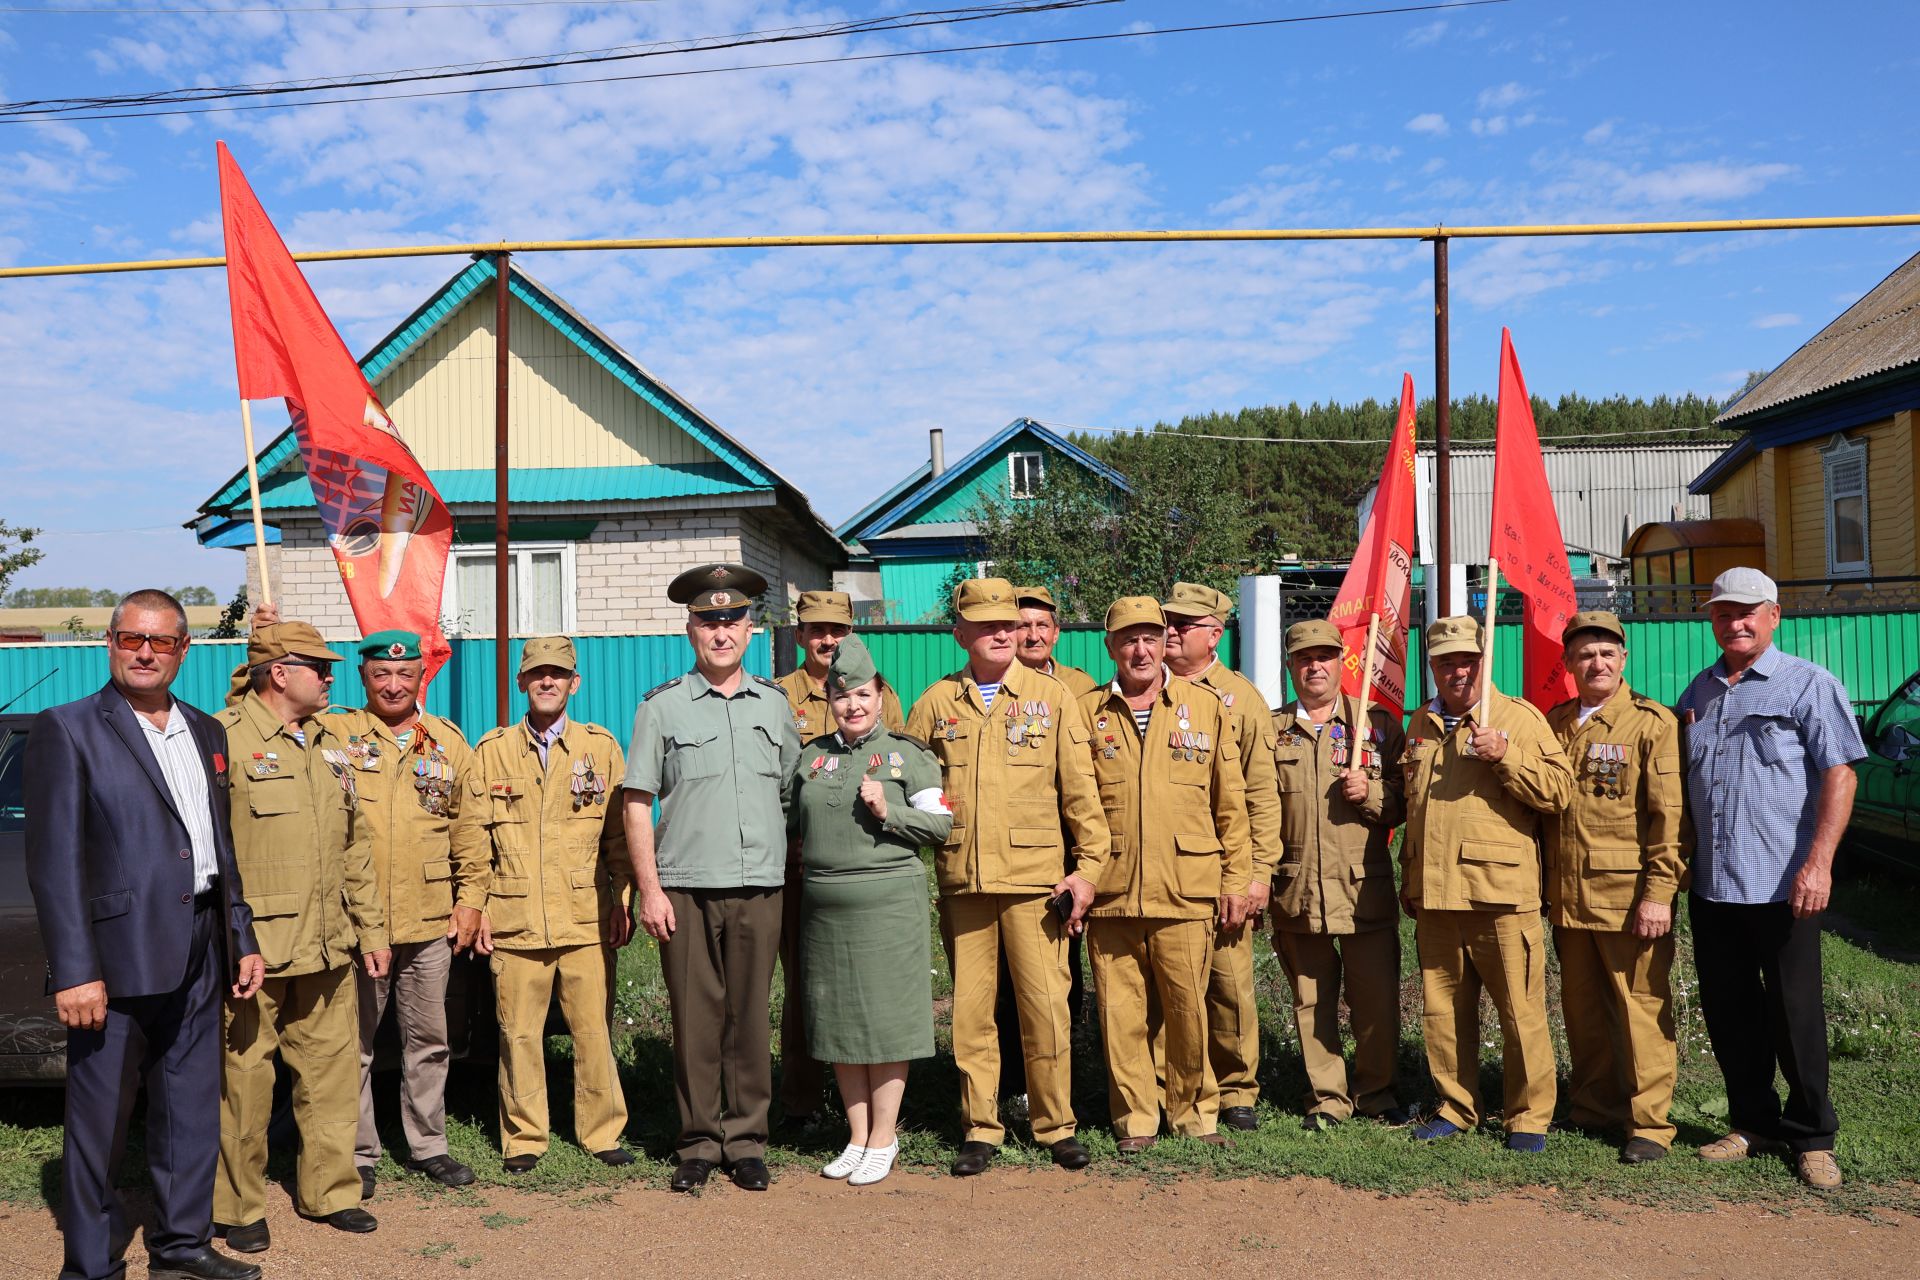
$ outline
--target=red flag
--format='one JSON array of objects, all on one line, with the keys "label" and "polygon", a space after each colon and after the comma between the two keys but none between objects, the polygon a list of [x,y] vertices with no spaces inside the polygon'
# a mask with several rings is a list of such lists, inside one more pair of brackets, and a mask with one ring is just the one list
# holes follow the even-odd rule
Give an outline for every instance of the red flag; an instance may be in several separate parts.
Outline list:
[{"label": "red flag", "polygon": [[217,149],[228,279],[240,396],[246,400],[283,397],[301,448],[304,467],[362,634],[394,627],[419,633],[428,681],[451,653],[438,624],[442,587],[452,539],[451,515],[342,341],[222,141]]},{"label": "red flag", "polygon": [[1574,695],[1575,689],[1562,661],[1564,628],[1578,607],[1562,535],[1553,503],[1530,401],[1507,328],[1503,328],[1497,415],[1490,551],[1508,584],[1524,596],[1523,696],[1543,711]]},{"label": "red flag", "polygon": [[1361,693],[1363,653],[1371,619],[1377,615],[1381,622],[1373,662],[1370,699],[1398,714],[1405,711],[1407,636],[1415,542],[1415,460],[1413,432],[1416,405],[1411,374],[1405,374],[1398,416],[1366,527],[1329,616],[1344,640],[1342,690],[1355,697]]}]

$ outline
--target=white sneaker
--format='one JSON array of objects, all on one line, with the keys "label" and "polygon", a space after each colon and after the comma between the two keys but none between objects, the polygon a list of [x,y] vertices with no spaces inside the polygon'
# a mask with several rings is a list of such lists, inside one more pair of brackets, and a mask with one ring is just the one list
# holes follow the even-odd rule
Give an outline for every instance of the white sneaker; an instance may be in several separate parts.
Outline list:
[{"label": "white sneaker", "polygon": [[865,1147],[849,1144],[840,1155],[820,1169],[822,1176],[831,1179],[842,1179],[847,1178],[858,1169],[869,1152]]},{"label": "white sneaker", "polygon": [[858,1168],[848,1178],[849,1186],[863,1186],[881,1181],[889,1175],[899,1151],[899,1144],[897,1140],[886,1147],[868,1149]]}]

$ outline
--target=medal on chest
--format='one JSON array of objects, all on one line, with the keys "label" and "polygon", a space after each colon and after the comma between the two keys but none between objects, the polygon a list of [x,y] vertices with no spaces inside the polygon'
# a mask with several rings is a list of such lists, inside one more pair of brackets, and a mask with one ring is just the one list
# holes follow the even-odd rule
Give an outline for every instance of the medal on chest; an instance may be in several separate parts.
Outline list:
[{"label": "medal on chest", "polygon": [[449,813],[454,781],[454,771],[443,750],[436,744],[429,742],[415,759],[413,784],[419,802],[423,810],[436,817],[446,817]]},{"label": "medal on chest", "polygon": [[604,804],[606,785],[605,778],[597,772],[592,753],[586,753],[573,763],[570,787],[572,795],[572,808],[576,811],[589,806]]},{"label": "medal on chest", "polygon": [[1623,793],[1622,783],[1627,749],[1625,744],[1590,743],[1583,766],[1583,781],[1591,785],[1594,796],[1604,798],[1620,798]]},{"label": "medal on chest", "polygon": [[350,758],[344,750],[326,748],[321,751],[322,758],[339,783],[350,802],[357,800],[357,792],[355,784],[355,770]]},{"label": "medal on chest", "polygon": [[1017,755],[1023,746],[1029,749],[1039,749],[1052,725],[1050,704],[1043,700],[1009,701],[1006,709],[1008,752],[1010,756]]}]

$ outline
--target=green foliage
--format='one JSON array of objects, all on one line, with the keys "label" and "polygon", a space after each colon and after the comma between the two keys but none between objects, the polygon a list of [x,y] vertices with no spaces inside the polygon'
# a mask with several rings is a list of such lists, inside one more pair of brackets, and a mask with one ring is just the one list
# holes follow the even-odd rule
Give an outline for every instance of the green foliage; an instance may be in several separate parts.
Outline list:
[{"label": "green foliage", "polygon": [[33,565],[43,558],[44,552],[32,544],[40,531],[35,528],[10,525],[0,519],[0,591],[4,590],[8,582],[19,572]]},{"label": "green foliage", "polygon": [[[991,563],[993,573],[1019,584],[1049,585],[1065,619],[1098,621],[1111,600],[1124,595],[1166,596],[1175,580],[1203,582],[1230,593],[1251,552],[1256,523],[1243,491],[1192,465],[1184,445],[1140,432],[1105,442],[1105,460],[1127,476],[1132,491],[1116,494],[1104,481],[1069,466],[1052,467],[1037,498],[1022,500],[983,499],[974,511],[980,559]],[[947,583],[948,590],[973,572],[970,566],[960,566]]]},{"label": "green foliage", "polygon": [[[118,604],[124,593],[115,590],[78,587],[18,588],[5,597],[6,606],[16,608],[111,608]],[[194,607],[218,605],[219,601],[213,591],[204,585],[164,588],[185,606]],[[6,573],[0,571],[0,585],[4,584]],[[5,537],[4,526],[0,526],[0,539]],[[34,559],[38,560],[40,552],[34,551]]]},{"label": "green foliage", "polygon": [[246,635],[250,609],[250,603],[247,586],[243,583],[237,588],[234,596],[226,605],[220,618],[209,634],[210,639],[235,639]]},{"label": "green foliage", "polygon": [[[1238,494],[1253,523],[1249,553],[1225,574],[1272,569],[1289,552],[1309,561],[1347,559],[1357,539],[1357,506],[1379,476],[1398,404],[1370,399],[1354,404],[1286,404],[1191,416],[1175,424],[1157,424],[1151,439],[1163,445],[1171,435],[1180,466],[1194,483]],[[1699,396],[1594,399],[1568,394],[1555,402],[1534,398],[1534,416],[1543,442],[1571,436],[1570,446],[1705,443],[1733,440],[1738,433],[1708,430],[1720,406]],[[1498,403],[1488,396],[1474,396],[1453,401],[1451,428],[1455,444],[1487,443],[1493,438]],[[1073,436],[1074,443],[1131,476],[1130,456],[1149,438],[1138,433],[1108,437]],[[1434,437],[1435,403],[1428,399],[1417,409],[1416,438],[1424,443]],[[1231,560],[1232,548],[1222,547],[1221,561]],[[1319,443],[1368,440],[1368,445]]]}]

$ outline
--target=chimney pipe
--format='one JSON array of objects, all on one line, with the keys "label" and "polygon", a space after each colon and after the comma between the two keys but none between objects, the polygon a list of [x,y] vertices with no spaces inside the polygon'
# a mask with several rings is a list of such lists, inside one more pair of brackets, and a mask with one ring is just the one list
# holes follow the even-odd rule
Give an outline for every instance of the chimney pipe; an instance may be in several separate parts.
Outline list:
[{"label": "chimney pipe", "polygon": [[942,475],[946,468],[944,452],[944,443],[943,428],[934,428],[929,430],[931,476],[936,478]]}]

